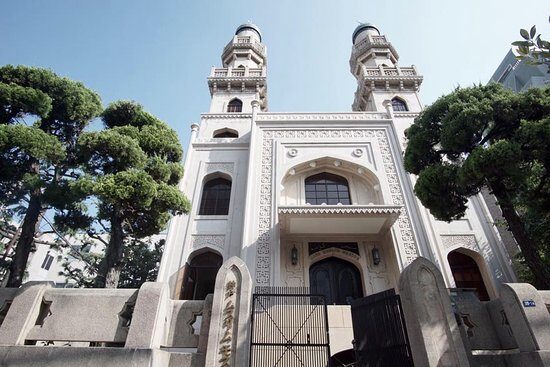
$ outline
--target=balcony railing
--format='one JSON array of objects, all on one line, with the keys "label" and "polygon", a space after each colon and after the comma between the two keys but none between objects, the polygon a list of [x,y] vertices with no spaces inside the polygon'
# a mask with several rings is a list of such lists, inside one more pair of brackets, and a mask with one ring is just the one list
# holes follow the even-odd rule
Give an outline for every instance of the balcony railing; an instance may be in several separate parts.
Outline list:
[{"label": "balcony railing", "polygon": [[371,77],[392,76],[406,76],[404,77],[411,76],[418,76],[416,69],[413,67],[381,67],[375,68],[366,68],[368,67],[363,68],[363,73],[365,77]]},{"label": "balcony railing", "polygon": [[210,77],[216,78],[237,77],[265,77],[265,68],[212,68],[211,72]]}]

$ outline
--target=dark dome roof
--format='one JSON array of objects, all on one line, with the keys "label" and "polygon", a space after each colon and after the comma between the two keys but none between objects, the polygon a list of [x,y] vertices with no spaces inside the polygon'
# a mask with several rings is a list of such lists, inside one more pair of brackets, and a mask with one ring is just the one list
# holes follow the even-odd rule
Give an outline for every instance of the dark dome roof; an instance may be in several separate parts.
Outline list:
[{"label": "dark dome roof", "polygon": [[358,34],[364,30],[367,29],[375,29],[380,35],[380,32],[377,27],[373,24],[369,23],[362,23],[358,25],[354,31],[352,37],[352,43],[355,43],[355,40]]},{"label": "dark dome roof", "polygon": [[258,26],[252,23],[245,23],[237,27],[235,34],[237,35],[240,31],[247,30],[247,29],[255,31],[258,35],[260,39],[260,43],[262,41],[262,37],[261,32]]}]

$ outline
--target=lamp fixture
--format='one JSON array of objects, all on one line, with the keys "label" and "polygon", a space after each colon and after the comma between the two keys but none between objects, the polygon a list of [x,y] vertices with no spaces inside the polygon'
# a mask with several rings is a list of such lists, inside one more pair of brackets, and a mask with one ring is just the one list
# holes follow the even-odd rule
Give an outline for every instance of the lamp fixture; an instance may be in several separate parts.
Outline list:
[{"label": "lamp fixture", "polygon": [[378,248],[377,248],[375,244],[373,248],[371,251],[374,265],[379,265],[381,261],[381,256]]},{"label": "lamp fixture", "polygon": [[298,251],[295,244],[291,250],[291,261],[292,265],[297,265],[298,261]]}]

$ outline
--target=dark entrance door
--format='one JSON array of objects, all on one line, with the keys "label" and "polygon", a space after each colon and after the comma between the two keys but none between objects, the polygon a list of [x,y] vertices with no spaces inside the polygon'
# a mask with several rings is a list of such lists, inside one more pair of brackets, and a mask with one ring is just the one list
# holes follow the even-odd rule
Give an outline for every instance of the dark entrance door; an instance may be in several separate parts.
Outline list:
[{"label": "dark entrance door", "polygon": [[363,292],[360,273],[358,269],[352,264],[347,261],[332,257],[327,259],[319,261],[311,266],[309,271],[310,277],[310,286],[312,294],[321,294],[325,296],[328,305],[336,304],[341,305],[349,304],[351,300],[359,298],[363,296]]}]

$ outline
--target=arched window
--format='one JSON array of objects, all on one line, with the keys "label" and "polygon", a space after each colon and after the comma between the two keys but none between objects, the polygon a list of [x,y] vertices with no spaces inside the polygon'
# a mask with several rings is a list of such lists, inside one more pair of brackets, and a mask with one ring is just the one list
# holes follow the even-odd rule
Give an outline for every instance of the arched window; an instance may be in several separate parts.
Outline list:
[{"label": "arched window", "polygon": [[392,106],[394,111],[399,112],[408,111],[408,109],[406,103],[401,99],[396,97],[392,99]]},{"label": "arched window", "polygon": [[226,128],[224,129],[218,130],[214,132],[213,137],[216,138],[238,138],[238,132],[234,130]]},{"label": "arched window", "polygon": [[231,100],[228,105],[227,112],[242,112],[242,105],[243,105],[242,101],[236,98],[232,100]]},{"label": "arched window", "polygon": [[480,301],[489,301],[489,297],[482,275],[476,262],[474,259],[467,255],[457,251],[453,251],[448,254],[448,260],[455,283],[457,288],[470,288],[475,289],[475,292]]},{"label": "arched window", "polygon": [[341,204],[350,206],[351,202],[348,183],[344,177],[328,173],[321,173],[309,177],[305,179],[305,187],[306,203],[314,205],[326,204],[331,205]]},{"label": "arched window", "polygon": [[229,207],[231,191],[231,181],[220,177],[209,180],[205,183],[203,189],[201,202],[199,210],[199,215],[227,215]]},{"label": "arched window", "polygon": [[204,300],[207,295],[214,292],[216,275],[220,268],[223,260],[221,256],[212,252],[206,252],[193,257],[190,262],[185,265],[182,287],[181,299],[188,300]]}]

